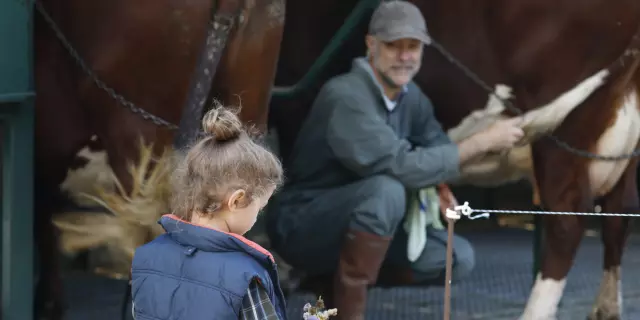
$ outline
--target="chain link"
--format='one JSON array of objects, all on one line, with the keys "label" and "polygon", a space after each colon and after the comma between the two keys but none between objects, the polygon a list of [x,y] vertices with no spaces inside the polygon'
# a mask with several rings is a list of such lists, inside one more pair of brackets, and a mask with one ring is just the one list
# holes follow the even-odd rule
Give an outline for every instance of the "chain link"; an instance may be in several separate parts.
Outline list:
[{"label": "chain link", "polygon": [[[547,133],[541,137],[548,138],[561,148],[569,152],[582,157],[596,160],[607,161],[617,161],[624,160],[640,156],[640,149],[636,149],[630,153],[626,154],[613,156],[596,154],[591,152],[573,147],[550,133]],[[437,50],[448,60],[460,69],[465,75],[488,93],[492,94],[494,90],[475,73],[457,59],[439,43],[432,39],[432,46]],[[519,108],[514,105],[512,101],[504,99],[496,95],[494,95],[505,107],[518,115],[523,115],[524,112]],[[640,51],[635,48],[628,48],[620,59],[616,60],[614,64],[617,62],[623,63],[621,59],[630,56],[635,57],[639,55]],[[632,43],[640,38],[640,27],[632,39]]]},{"label": "chain link", "polygon": [[173,130],[177,130],[178,126],[139,107],[118,93],[99,78],[95,72],[91,69],[81,57],[79,53],[73,47],[55,22],[45,9],[39,0],[26,1],[27,3],[32,1],[38,11],[49,25],[57,37],[65,48],[84,72],[90,77],[97,87],[103,90],[121,105],[146,120],[150,121],[159,126],[163,126]]}]

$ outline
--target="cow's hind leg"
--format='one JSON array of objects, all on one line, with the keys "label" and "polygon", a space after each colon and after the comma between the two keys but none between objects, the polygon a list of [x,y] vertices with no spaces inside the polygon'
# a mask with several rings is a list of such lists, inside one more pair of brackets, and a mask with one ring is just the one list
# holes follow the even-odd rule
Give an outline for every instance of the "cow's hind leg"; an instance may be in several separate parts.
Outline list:
[{"label": "cow's hind leg", "polygon": [[36,288],[34,308],[37,319],[61,320],[64,316],[64,293],[59,265],[59,251],[56,231],[51,220],[53,214],[60,203],[59,185],[64,179],[68,168],[78,151],[89,142],[91,131],[83,110],[76,99],[75,83],[72,70],[76,70],[76,66],[45,23],[36,14],[34,37],[34,50],[37,54],[35,60],[36,111],[35,128],[35,171],[34,238],[37,251],[39,277]]},{"label": "cow's hind leg", "polygon": [[616,320],[621,319],[622,303],[621,286],[620,284],[621,268],[620,264],[624,245],[627,237],[627,231],[629,223],[629,218],[623,217],[604,217],[602,232],[602,240],[604,244],[604,271],[598,295],[595,302],[592,310],[587,319],[590,320]]},{"label": "cow's hind leg", "polygon": [[[585,229],[585,216],[565,215],[546,215],[542,217],[545,230],[542,249],[541,269],[537,276],[524,311],[520,320],[547,320],[556,319],[559,303],[562,297],[566,283],[566,278],[570,270]],[[548,148],[540,144],[534,155],[537,182],[541,201],[546,210],[561,212],[584,212],[589,210],[593,205],[586,168],[586,163],[577,158],[567,156],[563,150],[554,147]]]},{"label": "cow's hind leg", "polygon": [[[561,215],[559,216],[545,216],[543,220],[545,230],[542,262],[541,269],[537,276],[524,311],[521,320],[547,320],[556,319],[557,309],[565,288],[567,275],[572,265],[578,247],[584,232],[584,217],[576,216]],[[558,208],[554,211],[569,211]]]},{"label": "cow's hind leg", "polygon": [[[603,217],[602,234],[602,241],[604,245],[603,277],[601,281],[600,289],[592,310],[588,318],[590,320],[612,320],[621,319],[622,309],[622,300],[620,280],[621,272],[621,261],[624,247],[629,231],[629,217]],[[603,212],[637,212],[639,208],[639,201],[636,184],[636,178],[637,160],[633,160],[627,168],[623,176],[611,192],[603,198]]]},{"label": "cow's hind leg", "polygon": [[36,183],[35,194],[35,206],[34,237],[37,250],[39,277],[36,288],[35,305],[37,319],[60,320],[64,319],[65,300],[59,260],[60,250],[59,252],[57,232],[51,220],[54,212],[61,204],[62,199],[58,187],[60,183],[65,177],[66,169],[73,159],[77,150],[88,141],[89,135],[80,134],[79,125],[73,129],[60,134],[66,138],[64,143],[60,142],[49,141],[57,138],[52,134],[50,138],[40,138],[36,145],[47,144],[56,146],[44,152],[41,148],[37,148],[39,157],[35,172]]},{"label": "cow's hind leg", "polygon": [[34,228],[34,237],[37,253],[37,260],[39,272],[39,278],[36,284],[34,309],[35,308],[36,319],[52,319],[57,320],[63,318],[64,307],[64,298],[62,281],[59,266],[58,254],[59,254],[57,245],[58,241],[54,227],[51,222],[52,214],[52,207],[54,203],[53,196],[57,189],[39,186],[36,190],[34,211],[35,215]]}]

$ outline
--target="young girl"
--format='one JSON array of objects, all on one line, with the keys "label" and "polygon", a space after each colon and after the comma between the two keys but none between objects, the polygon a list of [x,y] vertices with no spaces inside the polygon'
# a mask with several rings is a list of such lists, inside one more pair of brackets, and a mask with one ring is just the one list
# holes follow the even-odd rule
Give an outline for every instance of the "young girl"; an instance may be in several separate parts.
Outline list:
[{"label": "young girl", "polygon": [[268,251],[242,236],[255,224],[259,212],[264,206],[284,177],[281,164],[273,154],[253,141],[243,129],[240,121],[234,113],[221,107],[208,111],[202,122],[206,136],[192,147],[180,162],[174,176],[173,214],[163,216],[159,222],[167,232],[163,235],[137,249],[132,263],[132,290],[134,315],[137,320],[147,319],[160,320],[185,320],[286,319],[285,301],[280,287],[274,259]]}]

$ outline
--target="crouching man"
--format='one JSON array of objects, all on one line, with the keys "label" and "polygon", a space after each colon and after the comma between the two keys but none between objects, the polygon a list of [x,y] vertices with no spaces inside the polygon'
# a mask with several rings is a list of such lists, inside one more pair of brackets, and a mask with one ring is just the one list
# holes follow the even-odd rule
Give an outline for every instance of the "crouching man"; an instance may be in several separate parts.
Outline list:
[{"label": "crouching man", "polygon": [[[459,168],[469,160],[484,153],[512,147],[523,135],[516,119],[503,121],[457,144],[451,142],[434,116],[431,102],[412,80],[420,67],[424,45],[430,43],[424,18],[416,6],[405,1],[385,2],[374,12],[366,39],[369,55],[354,60],[351,71],[327,81],[318,95],[293,147],[285,187],[272,201],[267,213],[268,230],[276,250],[286,261],[312,275],[335,273],[333,284],[333,301],[327,301],[327,306],[338,308],[339,319],[363,319],[368,287],[376,282],[383,262],[403,272],[396,272],[398,284],[441,282],[444,277],[447,237],[446,231],[439,228],[438,214],[430,215],[423,223],[427,241],[414,257],[408,257],[408,234],[404,226],[409,208],[416,202],[426,208],[438,198],[436,191],[446,201],[454,201],[447,188],[433,188],[459,176]],[[461,279],[473,269],[475,259],[472,247],[467,240],[457,236],[453,239],[454,261],[453,281]]]}]

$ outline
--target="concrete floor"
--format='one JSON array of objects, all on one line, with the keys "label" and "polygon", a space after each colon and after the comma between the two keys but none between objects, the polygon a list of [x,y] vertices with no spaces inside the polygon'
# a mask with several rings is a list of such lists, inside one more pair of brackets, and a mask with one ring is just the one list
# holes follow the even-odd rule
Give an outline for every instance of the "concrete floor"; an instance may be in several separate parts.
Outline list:
[{"label": "concrete floor", "polygon": [[[524,307],[532,281],[531,267],[532,263],[531,243],[532,233],[525,230],[501,229],[489,232],[483,231],[469,232],[465,235],[474,243],[477,251],[477,266],[471,277],[453,288],[452,297],[453,320],[481,319],[486,320],[515,319]],[[82,273],[70,273],[66,279],[66,290],[70,305],[68,320],[119,320],[125,282]],[[375,288],[370,291],[367,320],[394,319],[442,319],[443,288],[403,288],[383,289]],[[584,239],[574,265],[569,275],[563,302],[558,316],[560,320],[585,319],[596,296],[602,272],[602,248],[599,238],[591,236]],[[628,243],[623,264],[623,284],[624,319],[640,319],[640,237],[633,235]],[[316,301],[312,295],[301,293],[292,296],[288,301],[290,319],[301,319],[303,303]]]}]

